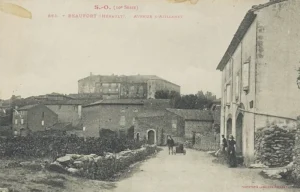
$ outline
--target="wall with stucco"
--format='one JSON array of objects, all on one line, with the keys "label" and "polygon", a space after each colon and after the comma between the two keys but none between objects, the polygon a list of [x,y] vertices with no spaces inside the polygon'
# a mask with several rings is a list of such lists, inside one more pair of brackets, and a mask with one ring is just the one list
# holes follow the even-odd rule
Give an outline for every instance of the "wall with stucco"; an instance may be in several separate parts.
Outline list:
[{"label": "wall with stucco", "polygon": [[[297,86],[296,81],[298,74],[297,70],[300,66],[300,52],[299,35],[300,27],[299,23],[300,13],[300,1],[294,0],[290,0],[272,5],[258,12],[258,44],[259,44],[257,64],[257,92],[256,111],[269,114],[297,119],[296,118],[300,111],[300,104],[299,100],[300,96],[300,91]],[[260,126],[267,120],[259,117],[256,121]]]}]

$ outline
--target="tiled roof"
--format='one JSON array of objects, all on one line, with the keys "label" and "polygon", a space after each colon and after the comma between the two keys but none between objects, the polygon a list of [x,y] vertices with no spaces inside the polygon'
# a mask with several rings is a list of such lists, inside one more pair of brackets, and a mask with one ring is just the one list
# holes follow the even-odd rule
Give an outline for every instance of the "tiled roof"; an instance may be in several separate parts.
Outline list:
[{"label": "tiled roof", "polygon": [[75,100],[76,99],[71,99],[69,100],[48,100],[42,101],[40,102],[44,104],[45,105],[85,105],[95,102],[95,98],[94,100],[83,100],[79,99]]},{"label": "tiled roof", "polygon": [[207,110],[208,111],[204,110],[186,109],[174,109],[168,108],[167,111],[171,112],[177,115],[182,117],[186,120],[190,120],[207,121],[213,121],[213,118],[211,112]]},{"label": "tiled roof", "polygon": [[27,105],[22,107],[16,110],[21,111],[25,111],[30,109],[38,105],[39,104],[35,104],[31,105]]},{"label": "tiled roof", "polygon": [[253,6],[252,7],[246,14],[240,25],[235,34],[230,44],[220,62],[217,67],[218,70],[223,70],[226,65],[237,48],[241,41],[244,37],[249,28],[252,24],[256,17],[255,11],[257,11],[267,7],[271,5],[283,2],[288,0],[274,0],[264,4]]},{"label": "tiled roof", "polygon": [[102,100],[92,103],[85,105],[84,107],[94,106],[95,105],[143,105],[144,103],[144,101],[139,99],[108,99],[106,100]]}]

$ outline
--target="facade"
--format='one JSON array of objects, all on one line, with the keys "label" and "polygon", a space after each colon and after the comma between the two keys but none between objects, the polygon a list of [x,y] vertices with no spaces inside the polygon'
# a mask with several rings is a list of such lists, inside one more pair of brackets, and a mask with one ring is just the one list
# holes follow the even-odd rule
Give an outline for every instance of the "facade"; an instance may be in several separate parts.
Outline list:
[{"label": "facade", "polygon": [[82,117],[83,128],[87,137],[98,137],[100,129],[107,129],[118,132],[121,134],[126,134],[127,130],[133,127],[135,123],[136,117],[141,113],[154,113],[167,108],[170,107],[170,100],[163,100],[153,99],[149,100],[131,99],[117,99],[115,100],[112,99],[108,100],[103,100],[83,106],[82,111],[83,112]]},{"label": "facade", "polygon": [[38,104],[36,105],[28,105],[15,110],[14,111],[13,116],[13,120],[12,124],[13,128],[17,135],[25,136],[30,132],[43,131],[47,130],[52,126],[58,122],[58,115],[44,105]]},{"label": "facade", "polygon": [[183,109],[169,109],[171,108],[167,109],[168,113],[168,118],[171,118],[172,124],[172,129],[175,131],[177,127],[177,131],[176,135],[182,137],[183,135],[186,139],[190,139],[193,138],[195,133],[200,133],[211,132],[213,128],[213,117],[210,111],[208,110]]},{"label": "facade", "polygon": [[212,132],[213,120],[210,111],[195,110],[181,109],[175,109],[167,108],[167,109],[158,113],[153,113],[141,114],[136,118],[135,129],[135,139],[147,139],[151,143],[155,143],[161,145],[166,145],[167,135],[171,135],[176,143],[181,142],[192,139],[195,133]]},{"label": "facade", "polygon": [[120,76],[114,75],[110,76],[94,75],[91,74],[90,76],[82,79],[78,81],[78,94],[97,94],[104,99],[140,99],[155,98],[155,92],[161,90],[175,91],[180,93],[180,86],[153,75],[143,75],[123,76],[125,75]]},{"label": "facade", "polygon": [[45,105],[54,112],[58,115],[58,121],[61,123],[71,123],[73,127],[74,126],[78,126],[81,122],[82,116],[82,106],[84,105],[93,102],[90,100],[59,100],[55,101],[44,101],[43,104]]},{"label": "facade", "polygon": [[294,0],[275,0],[259,6],[254,6],[248,12],[242,22],[217,68],[222,72],[221,133],[227,136],[231,134],[236,137],[237,145],[237,153],[244,157],[244,163],[247,165],[255,161],[255,134],[257,129],[272,123],[277,123],[294,124],[296,117],[300,112],[300,92],[296,84],[298,74],[296,70],[300,67],[299,62],[300,49],[299,48],[299,38],[298,33],[300,29],[300,25],[297,18],[300,18],[300,1]]}]

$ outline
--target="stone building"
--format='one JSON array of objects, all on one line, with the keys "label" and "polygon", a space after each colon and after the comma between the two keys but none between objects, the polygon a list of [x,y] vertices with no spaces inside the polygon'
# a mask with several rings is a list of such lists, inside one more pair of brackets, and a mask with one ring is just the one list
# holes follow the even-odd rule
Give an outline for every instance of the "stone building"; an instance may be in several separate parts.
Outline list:
[{"label": "stone building", "polygon": [[213,127],[213,118],[211,112],[209,111],[185,109],[175,109],[167,108],[167,109],[158,113],[151,113],[139,114],[136,119],[135,126],[135,137],[137,140],[141,139],[145,139],[152,143],[163,145],[166,144],[167,135],[170,135],[174,138],[175,142],[182,142],[192,139],[196,133],[211,132]]},{"label": "stone building", "polygon": [[294,124],[296,117],[300,112],[300,92],[296,83],[298,74],[296,70],[300,67],[299,62],[300,56],[299,39],[300,24],[298,20],[300,17],[300,1],[296,0],[274,0],[262,5],[254,6],[247,12],[217,68],[222,72],[221,133],[226,135],[233,134],[237,142],[237,153],[243,156],[245,164],[248,165],[255,160],[255,136],[258,128],[266,127],[269,124],[277,123]]},{"label": "stone building", "polygon": [[180,93],[180,86],[163,79],[154,75],[141,75],[123,76],[125,75],[120,76],[114,75],[110,76],[96,75],[91,75],[82,79],[78,80],[78,94],[98,94],[105,99],[138,99],[155,98],[155,92],[160,90],[175,91]]},{"label": "stone building", "polygon": [[170,100],[156,99],[147,99],[143,100],[139,99],[111,99],[109,100],[103,100],[96,102],[83,106],[82,111],[82,121],[86,136],[91,137],[98,137],[100,129],[108,129],[117,132],[121,134],[127,134],[128,129],[134,126],[137,115],[141,113],[155,113],[170,107]]},{"label": "stone building", "polygon": [[50,100],[41,102],[58,115],[58,121],[61,123],[71,123],[73,127],[74,126],[78,126],[81,122],[82,114],[82,106],[93,102],[93,100],[77,100],[71,99],[73,100],[54,100],[50,101]]},{"label": "stone building", "polygon": [[28,105],[15,110],[14,109],[12,126],[14,131],[17,135],[25,136],[30,132],[44,131],[50,129],[50,126],[51,127],[58,122],[58,115],[44,105],[40,104],[36,104],[38,105]]}]

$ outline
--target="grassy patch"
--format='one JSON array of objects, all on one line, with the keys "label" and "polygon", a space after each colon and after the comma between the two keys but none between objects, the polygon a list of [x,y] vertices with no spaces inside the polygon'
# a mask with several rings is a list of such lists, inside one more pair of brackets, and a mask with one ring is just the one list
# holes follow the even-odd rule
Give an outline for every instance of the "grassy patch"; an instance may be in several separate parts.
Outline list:
[{"label": "grassy patch", "polygon": [[64,181],[60,179],[46,178],[48,179],[33,180],[34,183],[42,184],[47,185],[52,187],[61,188],[65,188],[65,181]]}]

